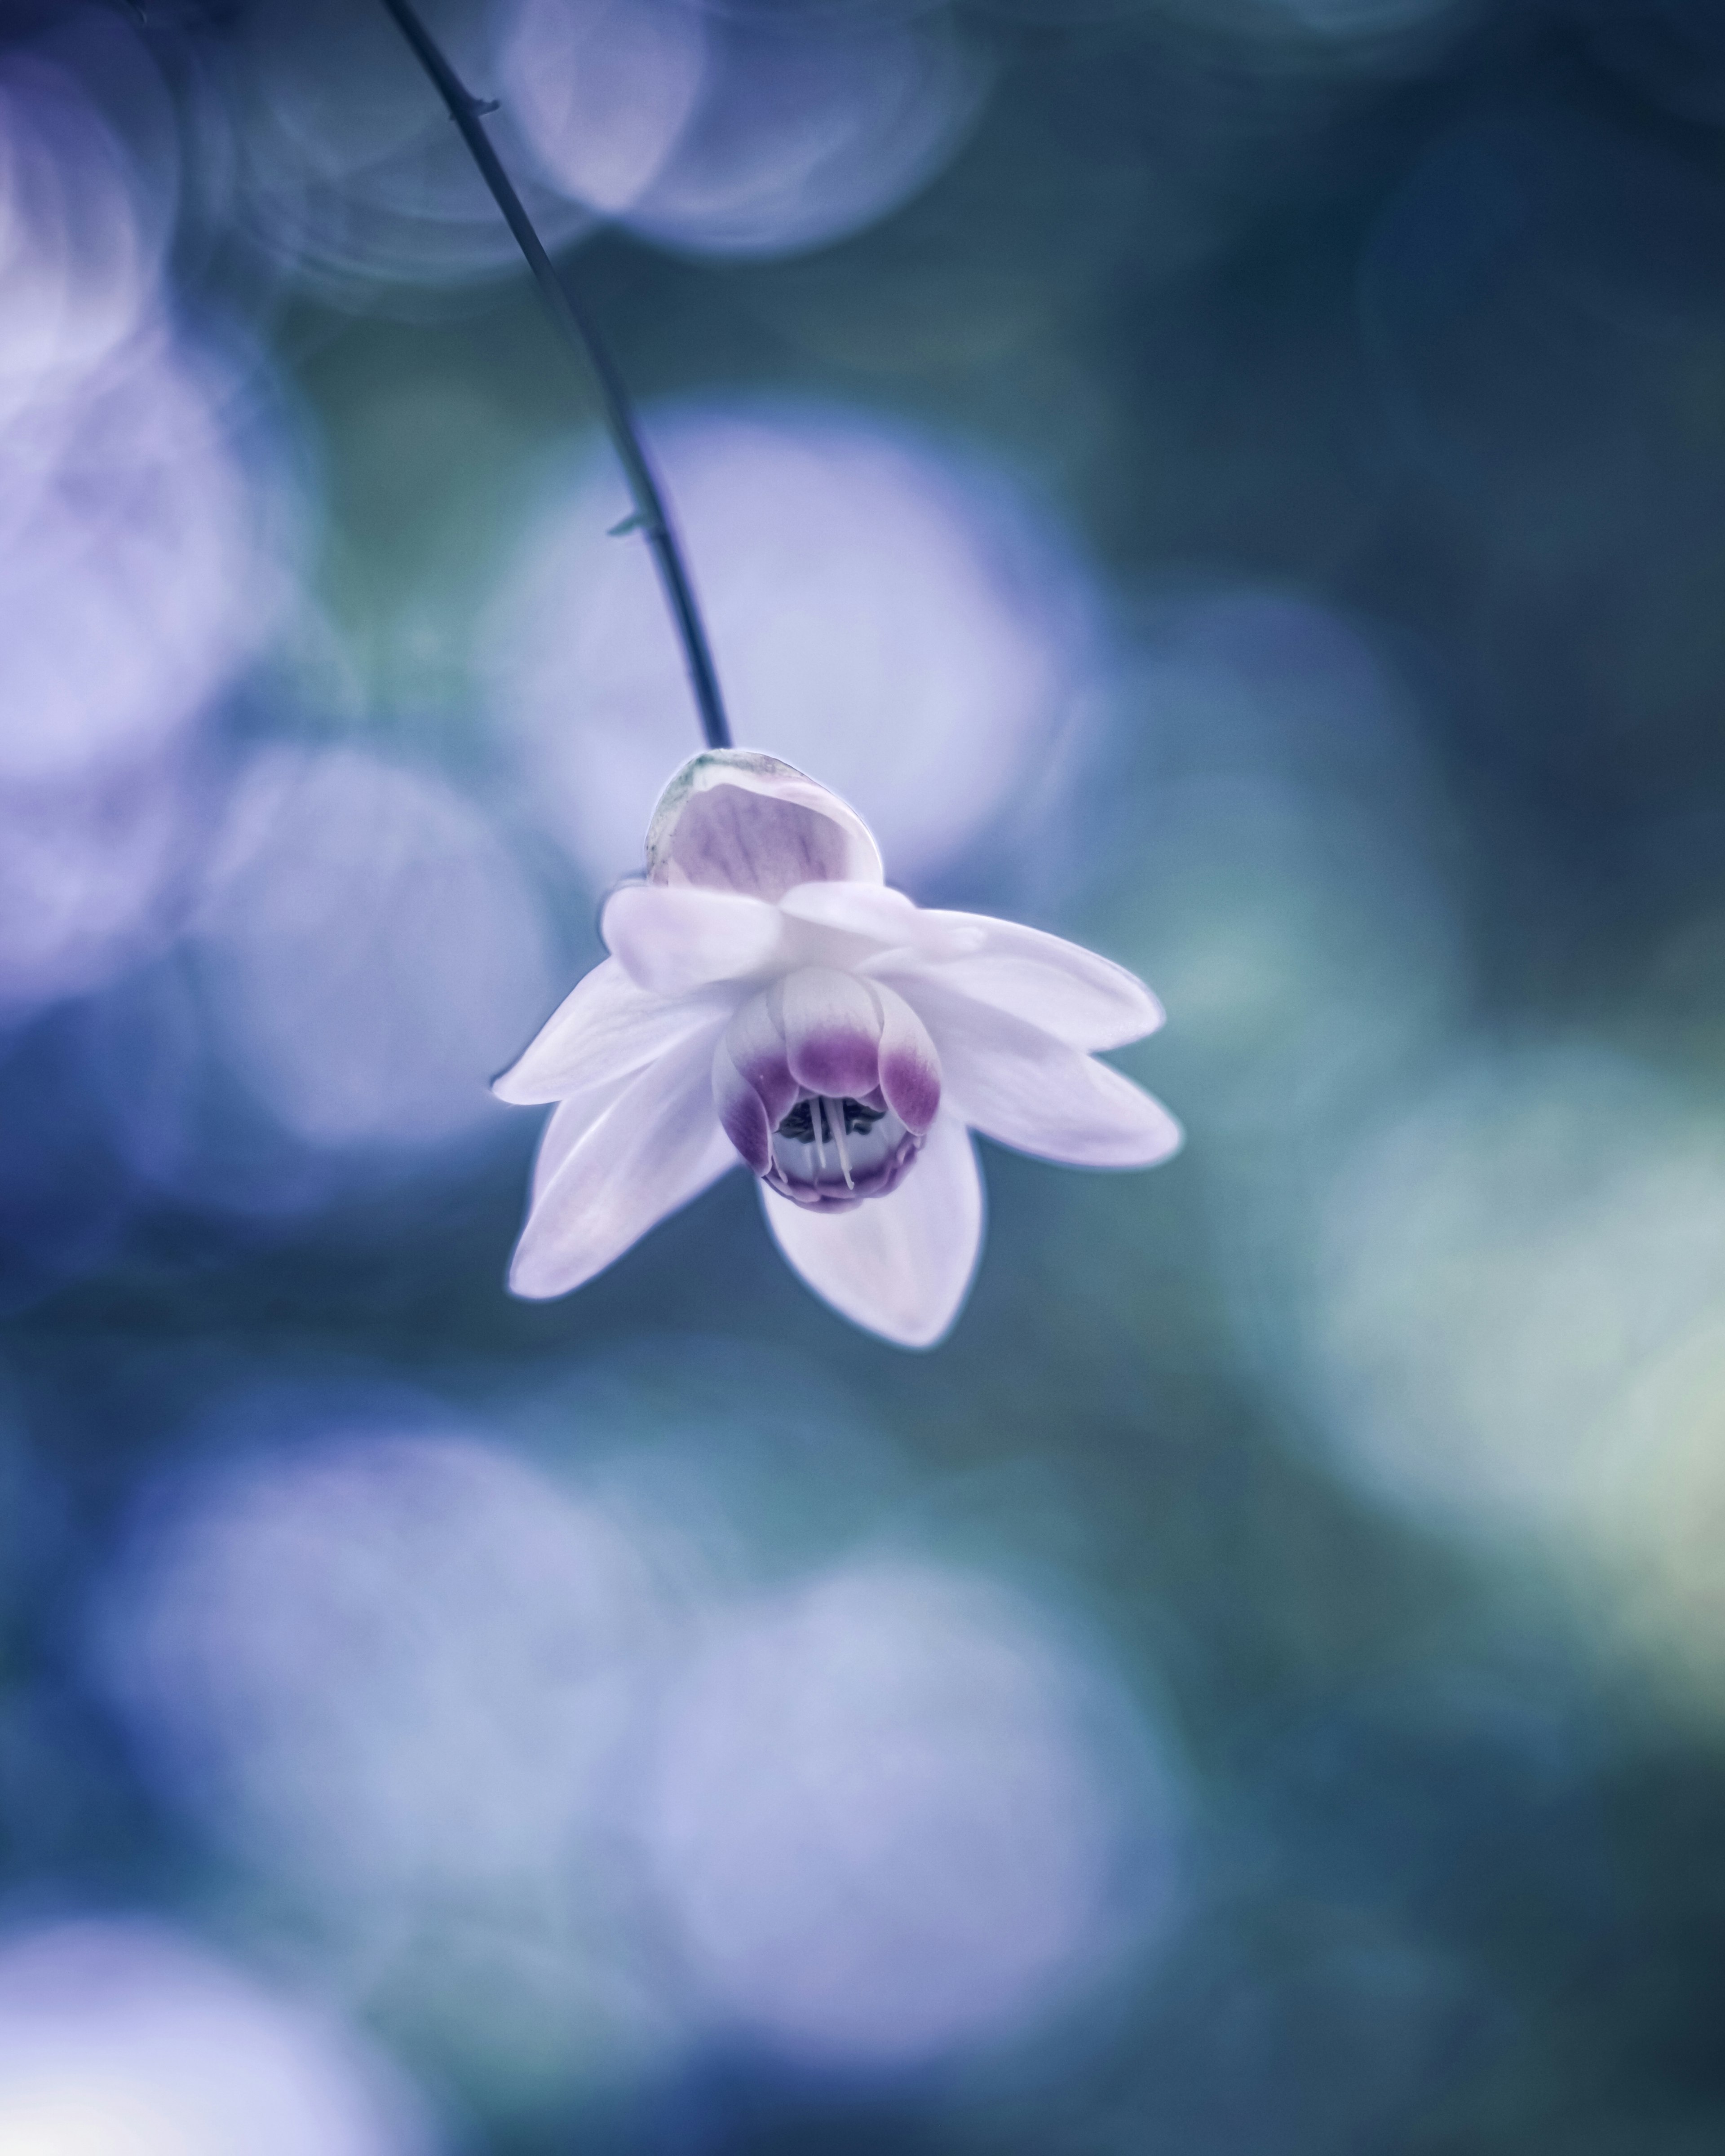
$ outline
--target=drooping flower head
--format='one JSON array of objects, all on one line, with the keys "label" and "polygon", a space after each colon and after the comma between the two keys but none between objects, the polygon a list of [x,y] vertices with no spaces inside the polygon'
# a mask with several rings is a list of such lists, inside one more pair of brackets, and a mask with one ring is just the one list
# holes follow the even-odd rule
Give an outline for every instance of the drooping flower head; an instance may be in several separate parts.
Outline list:
[{"label": "drooping flower head", "polygon": [[510,1282],[522,1296],[556,1296],[583,1285],[656,1223],[740,1162],[759,1178],[768,1222],[783,1255],[811,1286],[851,1320],[905,1346],[931,1346],[951,1327],[981,1251],[983,1199],[970,1130],[1042,1158],[1091,1166],[1149,1166],[1176,1151],[1182,1134],[1166,1109],[1092,1053],[1141,1038],[1162,1023],[1161,1008],[1142,983],[1112,963],[1047,933],[981,916],[922,909],[887,886],[874,838],[850,807],[799,771],[755,751],[726,749],[692,757],[668,783],[649,824],[645,880],[623,886],[607,901],[600,929],[611,955],[584,978],[495,1089],[506,1101],[559,1104],[547,1127]]}]

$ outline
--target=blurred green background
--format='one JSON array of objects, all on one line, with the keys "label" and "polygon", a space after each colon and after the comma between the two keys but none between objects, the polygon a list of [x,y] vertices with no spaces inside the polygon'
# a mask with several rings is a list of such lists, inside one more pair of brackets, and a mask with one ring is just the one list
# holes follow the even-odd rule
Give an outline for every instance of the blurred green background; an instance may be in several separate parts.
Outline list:
[{"label": "blurred green background", "polygon": [[629,377],[680,515],[740,741],[791,758],[855,802],[913,897],[1033,921],[1131,965],[1166,1002],[1167,1031],[1117,1059],[1187,1125],[1184,1153],[1153,1175],[1070,1173],[984,1146],[989,1239],[968,1309],[942,1346],[907,1356],[847,1327],[784,1268],[737,1173],[563,1302],[506,1294],[537,1122],[485,1091],[599,950],[594,922],[696,721],[597,416],[413,61],[363,0],[19,5],[0,49],[0,2149],[8,2156],[855,2150],[1697,2156],[1724,2138],[1725,1532],[1725,8],[1701,0],[562,0],[427,8]]}]

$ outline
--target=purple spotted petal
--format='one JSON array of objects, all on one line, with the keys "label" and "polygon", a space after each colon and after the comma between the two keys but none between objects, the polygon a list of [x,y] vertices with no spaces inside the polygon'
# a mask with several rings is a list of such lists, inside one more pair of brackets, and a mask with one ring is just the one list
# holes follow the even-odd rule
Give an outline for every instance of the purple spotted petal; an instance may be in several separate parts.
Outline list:
[{"label": "purple spotted petal", "polygon": [[867,828],[845,803],[796,768],[753,750],[707,751],[687,762],[670,780],[654,812],[646,841],[649,876],[653,884],[693,886],[776,901],[798,885],[839,880],[880,885],[883,873],[877,848]]},{"label": "purple spotted petal", "polygon": [[778,1014],[780,1000],[776,984],[745,1001],[732,1018],[725,1036],[726,1050],[738,1076],[757,1094],[769,1123],[775,1126],[796,1102],[801,1090],[788,1063],[783,1028]]},{"label": "purple spotted petal", "polygon": [[718,785],[692,797],[680,818],[668,857],[681,879],[693,885],[775,899],[800,883],[834,879],[843,874],[847,854],[845,833],[832,820],[799,803],[754,794],[735,786]]},{"label": "purple spotted petal", "polygon": [[878,1086],[886,1101],[910,1131],[920,1135],[932,1128],[940,1104],[942,1085],[940,1061],[932,1041],[921,1019],[905,998],[882,982],[870,983],[882,1013],[882,1032],[878,1050]]},{"label": "purple spotted petal", "polygon": [[712,1066],[713,1097],[721,1127],[742,1159],[758,1176],[766,1176],[773,1164],[773,1123],[760,1095],[739,1071],[722,1038],[715,1049]]},{"label": "purple spotted petal", "polygon": [[812,1092],[836,1098],[864,1096],[874,1091],[878,1083],[879,1045],[883,1024],[880,1005],[870,987],[855,976],[830,968],[810,967],[788,974],[778,987],[780,1015],[790,1070],[800,1085]]}]

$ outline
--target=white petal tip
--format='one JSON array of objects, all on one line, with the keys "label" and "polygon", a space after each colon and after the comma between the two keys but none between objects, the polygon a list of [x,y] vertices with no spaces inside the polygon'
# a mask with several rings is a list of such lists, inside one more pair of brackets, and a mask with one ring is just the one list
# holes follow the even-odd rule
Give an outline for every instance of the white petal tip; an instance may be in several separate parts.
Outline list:
[{"label": "white petal tip", "polygon": [[922,1353],[930,1352],[942,1345],[952,1335],[962,1312],[956,1312],[938,1330],[927,1333],[901,1334],[872,1327],[865,1327],[859,1328],[874,1332],[875,1336],[903,1351]]},{"label": "white petal tip", "polygon": [[490,1079],[488,1089],[495,1098],[511,1106],[542,1107],[556,1104],[578,1087],[572,1079],[546,1081],[542,1064],[537,1075],[533,1074],[531,1053]]},{"label": "white petal tip", "polygon": [[531,1265],[524,1265],[517,1262],[511,1265],[507,1281],[508,1291],[517,1299],[536,1301],[555,1299],[573,1290],[580,1282],[565,1282],[548,1279],[538,1274]]},{"label": "white petal tip", "polygon": [[1075,1158],[1068,1164],[1110,1169],[1146,1169],[1164,1164],[1183,1150],[1187,1135],[1179,1122],[1153,1100],[1147,1103],[1153,1113],[1145,1118],[1144,1126],[1113,1151],[1098,1152],[1087,1159]]},{"label": "white petal tip", "polygon": [[957,1305],[943,1315],[919,1314],[916,1320],[901,1322],[885,1313],[865,1315],[856,1310],[842,1307],[806,1281],[802,1284],[832,1312],[855,1328],[901,1350],[923,1353],[938,1348],[952,1336],[968,1302],[972,1283],[968,1282]]},{"label": "white petal tip", "polygon": [[525,1301],[542,1301],[560,1298],[588,1284],[610,1260],[596,1265],[577,1257],[572,1265],[557,1251],[551,1240],[534,1234],[531,1224],[517,1245],[508,1269],[507,1286],[511,1295]]},{"label": "white petal tip", "polygon": [[902,1351],[927,1353],[941,1346],[954,1332],[968,1297],[968,1286],[957,1307],[932,1325],[921,1322],[908,1327],[899,1327],[888,1319],[865,1317],[845,1308],[804,1280],[801,1283],[810,1295],[836,1316],[857,1329]]},{"label": "white petal tip", "polygon": [[[1134,978],[1129,997],[1122,999],[1124,1006],[1115,1024],[1094,1029],[1094,1035],[1084,1042],[1088,1052],[1123,1047],[1144,1040],[1160,1030],[1168,1021],[1165,1009],[1154,993]],[[1058,1034],[1060,1029],[1058,1021],[1050,1028]]]},{"label": "white petal tip", "polygon": [[1152,1137],[1153,1150],[1147,1152],[1140,1164],[1145,1167],[1158,1166],[1171,1159],[1182,1151],[1186,1142],[1186,1133],[1183,1126],[1171,1115],[1163,1111],[1161,1128]]}]

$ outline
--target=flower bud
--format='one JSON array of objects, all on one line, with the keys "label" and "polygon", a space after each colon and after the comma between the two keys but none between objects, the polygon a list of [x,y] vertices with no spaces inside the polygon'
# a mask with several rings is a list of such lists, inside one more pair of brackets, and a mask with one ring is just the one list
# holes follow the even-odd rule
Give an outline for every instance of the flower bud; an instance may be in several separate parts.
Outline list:
[{"label": "flower bud", "polygon": [[653,814],[647,837],[647,871],[651,882],[734,891],[775,901],[798,884],[816,881],[882,882],[883,872],[877,847],[867,828],[847,803],[793,767],[757,751],[733,749],[706,752],[687,761],[667,783]]}]

